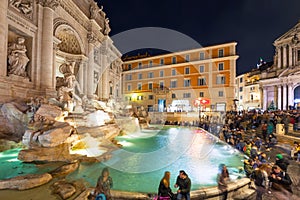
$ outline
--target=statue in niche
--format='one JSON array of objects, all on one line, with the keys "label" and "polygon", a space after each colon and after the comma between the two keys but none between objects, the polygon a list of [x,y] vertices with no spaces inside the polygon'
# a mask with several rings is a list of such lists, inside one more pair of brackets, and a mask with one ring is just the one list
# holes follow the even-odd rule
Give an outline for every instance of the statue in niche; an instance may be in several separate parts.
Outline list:
[{"label": "statue in niche", "polygon": [[19,76],[25,77],[29,76],[27,74],[26,68],[29,61],[30,61],[26,54],[27,50],[25,44],[24,45],[25,39],[26,38],[20,37],[16,40],[18,41],[15,43],[10,44],[8,48],[8,65],[9,63],[8,69],[8,73],[9,75],[12,74]]},{"label": "statue in niche", "polygon": [[104,30],[104,35],[108,35],[111,30],[110,27],[109,22],[109,18],[107,18],[105,19]]},{"label": "statue in niche", "polygon": [[67,107],[69,111],[73,111],[74,106],[81,106],[82,104],[82,98],[85,98],[84,97],[81,90],[79,82],[77,81],[75,76],[74,73],[75,62],[71,62],[73,63],[66,63],[62,64],[59,68],[59,71],[65,76],[63,77],[56,77],[56,86],[58,93],[58,99],[63,105],[67,106]]}]

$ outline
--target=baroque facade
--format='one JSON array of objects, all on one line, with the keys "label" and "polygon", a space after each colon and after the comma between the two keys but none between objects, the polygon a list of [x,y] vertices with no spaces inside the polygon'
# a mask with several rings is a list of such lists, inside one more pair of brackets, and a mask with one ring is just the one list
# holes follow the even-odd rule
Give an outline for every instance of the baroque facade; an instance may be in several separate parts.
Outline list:
[{"label": "baroque facade", "polygon": [[299,108],[300,98],[300,49],[300,21],[296,25],[287,32],[275,40],[274,44],[276,51],[274,58],[274,65],[265,69],[261,71],[259,84],[262,90],[263,105],[262,106],[265,111],[271,105],[275,105],[276,108],[282,110],[287,110],[293,108]]},{"label": "baroque facade", "polygon": [[117,99],[119,95],[122,67],[121,54],[115,46],[109,35],[110,29],[109,20],[103,10],[103,5],[99,8],[97,4],[94,0],[4,0],[0,6],[0,95],[12,97],[29,97],[42,95],[48,97],[53,97],[57,96],[57,90],[58,80],[72,78],[72,86],[75,82],[77,92],[90,98],[108,99],[112,97]]},{"label": "baroque facade", "polygon": [[[131,105],[138,107],[142,106],[150,111],[163,112],[183,112],[198,111],[199,108],[202,111],[225,111],[233,109],[234,92],[236,69],[236,61],[239,57],[236,54],[236,42],[217,45],[177,52],[156,56],[124,61],[122,77],[124,98]],[[201,98],[206,103],[199,106],[194,102]]]}]

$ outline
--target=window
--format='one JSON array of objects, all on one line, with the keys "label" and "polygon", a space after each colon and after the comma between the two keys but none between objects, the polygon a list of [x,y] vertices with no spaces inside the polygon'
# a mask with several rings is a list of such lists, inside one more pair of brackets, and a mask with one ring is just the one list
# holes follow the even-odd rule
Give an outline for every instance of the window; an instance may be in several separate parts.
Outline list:
[{"label": "window", "polygon": [[198,78],[198,86],[206,85],[206,79],[204,78]]},{"label": "window", "polygon": [[200,66],[199,67],[199,72],[202,73],[204,72],[204,66],[202,65]]},{"label": "window", "polygon": [[132,69],[132,65],[130,64],[128,64],[128,70],[131,70]]},{"label": "window", "polygon": [[190,74],[190,69],[191,68],[187,67],[185,69],[185,74]]},{"label": "window", "polygon": [[153,61],[151,59],[149,62],[149,67],[152,67],[153,65]]},{"label": "window", "polygon": [[129,83],[127,86],[127,91],[131,91],[131,85]]},{"label": "window", "polygon": [[199,95],[199,97],[204,97],[204,92],[200,92]]},{"label": "window", "polygon": [[184,87],[190,87],[190,79],[185,79],[184,82]]},{"label": "window", "polygon": [[172,93],[172,99],[176,98],[176,94],[174,93]]},{"label": "window", "polygon": [[132,75],[131,74],[127,74],[126,76],[126,80],[132,80]]},{"label": "window", "polygon": [[190,60],[190,55],[186,55],[185,58],[185,59],[188,63]]},{"label": "window", "polygon": [[243,87],[239,87],[239,91],[242,92],[243,91]]},{"label": "window", "polygon": [[240,83],[244,82],[243,81],[243,77],[240,78]]},{"label": "window", "polygon": [[148,84],[148,89],[151,90],[153,89],[153,84],[154,83],[150,82]]},{"label": "window", "polygon": [[223,57],[224,55],[224,50],[223,49],[219,49],[218,52],[218,57]]},{"label": "window", "polygon": [[300,61],[300,50],[298,50],[297,53],[297,61]]},{"label": "window", "polygon": [[164,76],[164,70],[160,70],[160,74],[159,72],[161,78],[162,77]]},{"label": "window", "polygon": [[137,86],[137,90],[142,90],[142,83],[138,83]]},{"label": "window", "polygon": [[142,74],[140,72],[138,75],[138,79],[142,79]]},{"label": "window", "polygon": [[171,72],[172,76],[176,76],[176,69],[172,69]]},{"label": "window", "polygon": [[217,76],[217,78],[216,83],[219,84],[225,84],[225,77],[223,76]]},{"label": "window", "polygon": [[251,101],[253,101],[254,97],[252,93],[250,97]]},{"label": "window", "polygon": [[148,78],[153,78],[154,77],[154,73],[153,72],[149,72],[148,74]]},{"label": "window", "polygon": [[142,63],[140,61],[138,64],[138,69],[141,69],[142,67]]},{"label": "window", "polygon": [[143,100],[143,96],[139,96],[138,95],[137,100]]},{"label": "window", "polygon": [[224,63],[218,63],[218,67],[219,71],[225,70],[224,69]]},{"label": "window", "polygon": [[190,98],[191,97],[191,93],[183,93],[183,98]]},{"label": "window", "polygon": [[164,58],[160,59],[160,65],[164,65],[164,59],[162,59]]},{"label": "window", "polygon": [[243,98],[243,96],[240,96],[240,100],[244,99]]},{"label": "window", "polygon": [[205,59],[205,55],[204,52],[200,52],[200,60],[204,60]]},{"label": "window", "polygon": [[159,84],[160,89],[163,89],[164,87],[164,81],[160,81]]},{"label": "window", "polygon": [[219,91],[218,94],[219,97],[223,97],[224,96],[224,92],[223,91]]},{"label": "window", "polygon": [[153,95],[149,95],[148,98],[149,100],[153,100]]},{"label": "window", "polygon": [[171,80],[170,84],[170,88],[176,88],[177,86],[177,80]]},{"label": "window", "polygon": [[172,64],[176,64],[176,57],[172,57]]}]

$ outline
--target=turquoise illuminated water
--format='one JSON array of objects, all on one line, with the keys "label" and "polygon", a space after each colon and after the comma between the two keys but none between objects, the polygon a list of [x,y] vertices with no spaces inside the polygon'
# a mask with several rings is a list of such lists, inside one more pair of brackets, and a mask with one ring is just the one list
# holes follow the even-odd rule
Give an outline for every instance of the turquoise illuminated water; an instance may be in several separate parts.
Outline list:
[{"label": "turquoise illuminated water", "polygon": [[70,179],[84,179],[94,186],[99,175],[104,167],[108,166],[114,182],[114,189],[118,190],[153,193],[157,191],[159,182],[165,171],[171,171],[171,185],[174,185],[178,173],[181,169],[185,170],[191,179],[192,183],[192,191],[204,187],[216,185],[216,176],[218,172],[218,167],[222,162],[228,166],[231,179],[235,179],[244,176],[243,172],[239,173],[240,169],[243,168],[243,162],[244,156],[230,146],[221,142],[217,138],[206,132],[193,129],[178,127],[168,127],[158,131],[142,132],[116,138],[124,147],[115,151],[112,158],[108,161],[103,163],[85,164],[81,164],[79,170],[67,177]]},{"label": "turquoise illuminated water", "polygon": [[[204,187],[216,185],[216,175],[218,171],[218,165],[223,163],[228,166],[231,179],[236,179],[240,176],[244,176],[243,172],[239,173],[239,169],[243,167],[243,162],[244,156],[230,146],[221,142],[217,138],[206,132],[193,129],[178,127],[165,127],[159,131],[151,130],[145,132],[141,132],[115,138],[124,146],[113,152],[113,156],[109,161],[102,163],[91,163],[93,164],[82,163],[77,171],[67,177],[72,180],[81,179],[86,182],[91,186],[95,186],[98,177],[105,166],[109,167],[114,183],[113,189],[119,190],[141,192],[156,193],[159,182],[165,171],[171,171],[171,185],[174,185],[178,172],[182,169],[186,171],[191,179],[192,183],[192,189],[195,190]],[[53,170],[61,164],[57,163],[44,165],[36,165],[27,163],[23,163],[17,159],[18,153],[21,149],[14,149],[3,152],[0,152],[0,179],[4,179],[27,174],[39,174]],[[175,188],[171,188],[175,191]]]},{"label": "turquoise illuminated water", "polygon": [[24,163],[21,161],[16,158],[18,158],[18,154],[21,149],[17,148],[18,149],[13,149],[7,150],[3,152],[0,152],[0,180],[5,179],[12,178],[18,176],[29,174],[40,174],[51,171],[55,169],[62,164],[56,163],[44,165],[41,166],[29,163]]}]

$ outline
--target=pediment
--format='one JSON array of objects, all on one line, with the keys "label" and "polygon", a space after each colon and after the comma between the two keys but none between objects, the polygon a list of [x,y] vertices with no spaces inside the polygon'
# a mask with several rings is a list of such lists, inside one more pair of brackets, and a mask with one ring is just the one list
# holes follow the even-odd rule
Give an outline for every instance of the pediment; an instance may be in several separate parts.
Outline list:
[{"label": "pediment", "polygon": [[300,67],[296,67],[294,68],[288,68],[281,72],[278,77],[286,77],[295,75],[299,75],[300,73]]},{"label": "pediment", "polygon": [[296,34],[294,33],[298,33],[300,36],[300,21],[288,31],[274,41],[274,44],[281,43],[281,42],[291,38]]}]

